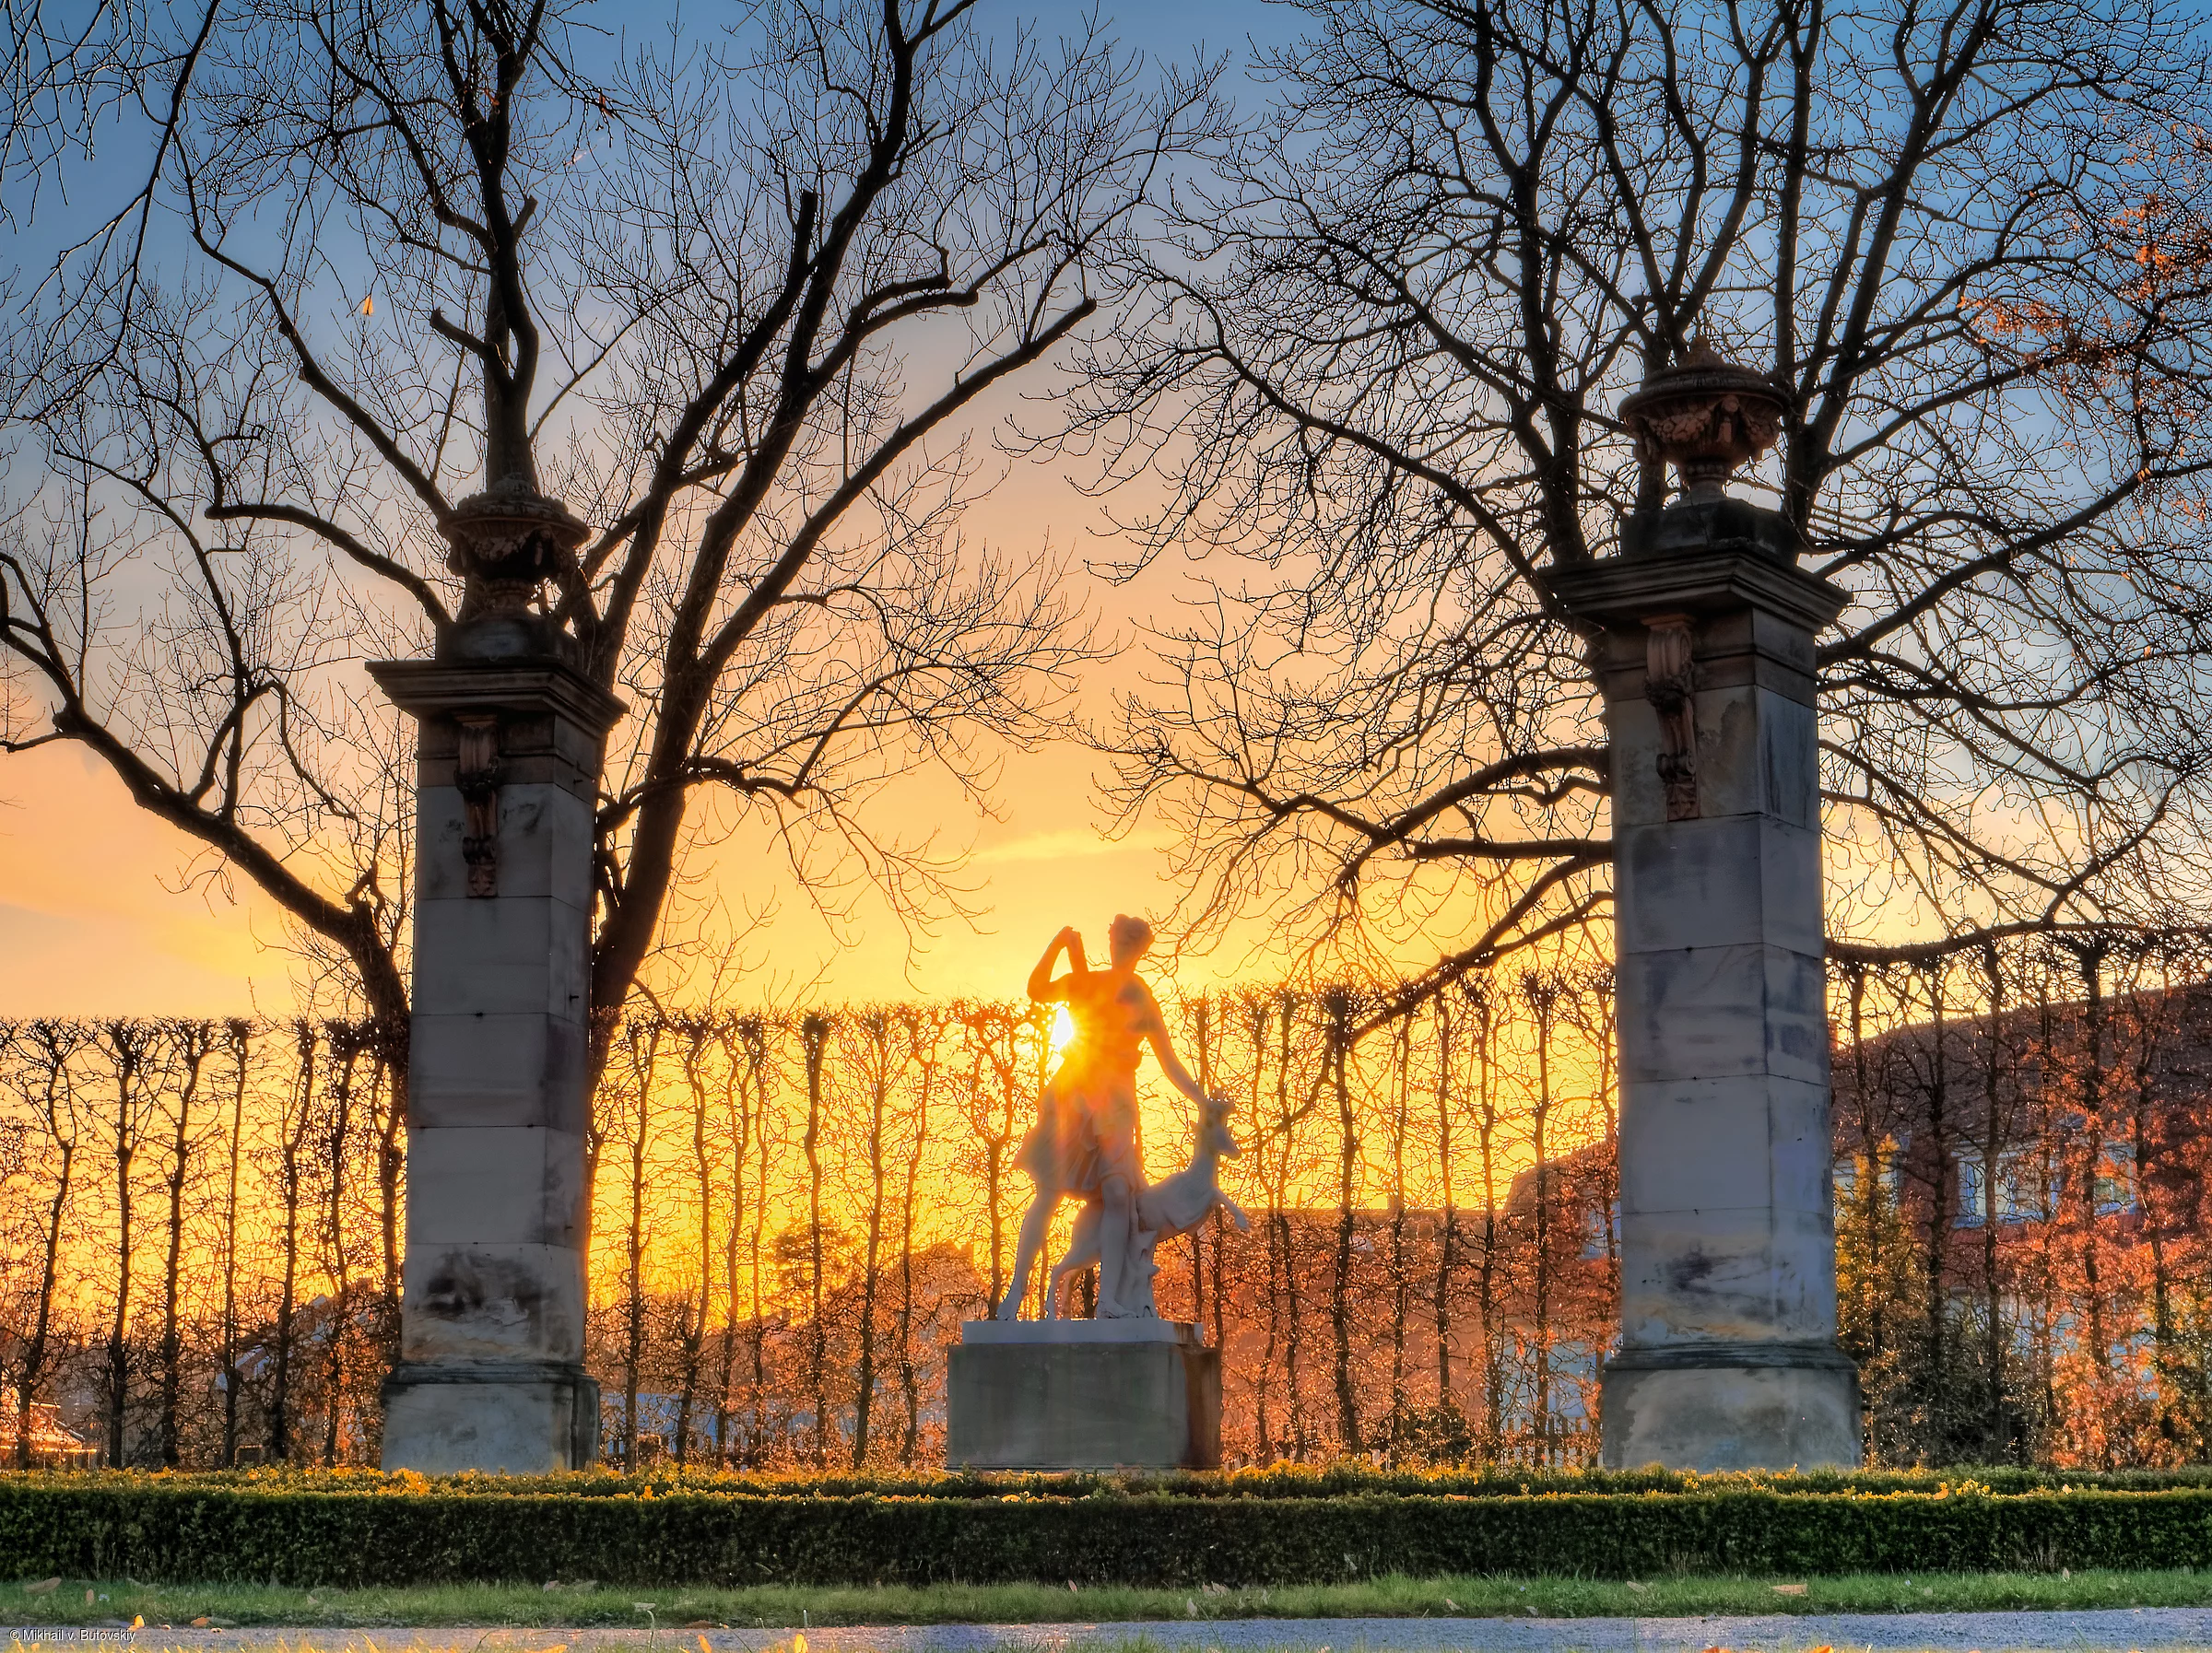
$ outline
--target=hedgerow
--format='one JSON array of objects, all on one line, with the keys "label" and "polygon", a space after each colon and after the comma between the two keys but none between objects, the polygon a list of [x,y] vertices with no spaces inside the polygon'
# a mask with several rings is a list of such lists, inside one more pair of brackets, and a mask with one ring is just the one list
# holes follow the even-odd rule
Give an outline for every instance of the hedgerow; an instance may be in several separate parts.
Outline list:
[{"label": "hedgerow", "polygon": [[2026,1471],[1697,1476],[1646,1472],[1406,1474],[1344,1468],[1182,1476],[685,1477],[437,1480],[367,1473],[0,1475],[0,1574],[359,1587],[476,1580],[726,1585],[1049,1581],[1185,1586],[1324,1583],[1385,1574],[1509,1573],[1634,1578],[1669,1572],[1830,1573],[2193,1566],[2212,1563],[2212,1476],[2201,1471],[2060,1476]]}]

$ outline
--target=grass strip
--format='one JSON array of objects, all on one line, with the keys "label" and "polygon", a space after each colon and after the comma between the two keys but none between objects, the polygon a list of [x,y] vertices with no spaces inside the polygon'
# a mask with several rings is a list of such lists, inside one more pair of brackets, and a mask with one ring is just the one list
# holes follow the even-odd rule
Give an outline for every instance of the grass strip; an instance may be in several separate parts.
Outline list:
[{"label": "grass strip", "polygon": [[1582,1617],[1839,1612],[1945,1612],[2212,1606],[2212,1570],[1868,1574],[1801,1577],[1683,1576],[1619,1582],[1553,1577],[1466,1576],[1418,1578],[1392,1575],[1345,1584],[1194,1589],[1037,1584],[640,1589],[570,1581],[535,1586],[463,1584],[351,1589],[230,1583],[165,1585],[69,1577],[42,1589],[32,1580],[0,1585],[0,1624],[72,1626],[145,1621],[147,1627],[183,1627],[203,1617],[222,1625],[311,1628],[455,1627],[776,1627],[912,1624],[1196,1621],[1250,1618],[1520,1616]]}]

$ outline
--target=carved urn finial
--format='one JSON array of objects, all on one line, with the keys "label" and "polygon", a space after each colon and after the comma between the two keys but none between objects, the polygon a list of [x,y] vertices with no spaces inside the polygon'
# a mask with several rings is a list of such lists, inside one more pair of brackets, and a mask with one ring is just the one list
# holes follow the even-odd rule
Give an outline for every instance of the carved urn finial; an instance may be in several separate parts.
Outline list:
[{"label": "carved urn finial", "polygon": [[1788,394],[1765,375],[1727,362],[1700,339],[1692,343],[1682,364],[1653,372],[1620,405],[1620,416],[1635,440],[1638,456],[1645,462],[1673,463],[1680,476],[1684,500],[1701,501],[1722,498],[1727,475],[1774,445],[1789,405]]},{"label": "carved urn finial", "polygon": [[525,617],[541,584],[559,573],[574,550],[589,533],[588,526],[559,503],[538,495],[526,480],[505,476],[489,487],[459,502],[441,529],[452,546],[447,565],[466,580],[459,621],[514,620]]}]

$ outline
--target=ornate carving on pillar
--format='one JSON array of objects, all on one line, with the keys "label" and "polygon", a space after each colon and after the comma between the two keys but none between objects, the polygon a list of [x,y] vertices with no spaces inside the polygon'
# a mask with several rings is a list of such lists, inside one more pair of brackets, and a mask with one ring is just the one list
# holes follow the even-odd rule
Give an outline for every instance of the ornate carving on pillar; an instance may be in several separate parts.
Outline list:
[{"label": "ornate carving on pillar", "polygon": [[1655,763],[1665,790],[1667,820],[1694,820],[1700,814],[1696,765],[1695,667],[1689,615],[1665,615],[1646,619],[1647,639],[1645,697],[1657,712],[1663,742]]},{"label": "ornate carving on pillar", "polygon": [[1680,365],[1651,373],[1641,387],[1621,402],[1620,415],[1636,445],[1637,457],[1646,464],[1672,463],[1681,478],[1684,499],[1694,501],[1719,499],[1729,474],[1774,445],[1789,405],[1788,394],[1764,374],[1728,363],[1702,341],[1693,342]]},{"label": "ornate carving on pillar", "polygon": [[488,898],[497,896],[499,790],[502,780],[498,718],[491,714],[462,714],[458,719],[459,733],[455,780],[465,808],[463,855],[467,873],[467,887],[470,897]]}]

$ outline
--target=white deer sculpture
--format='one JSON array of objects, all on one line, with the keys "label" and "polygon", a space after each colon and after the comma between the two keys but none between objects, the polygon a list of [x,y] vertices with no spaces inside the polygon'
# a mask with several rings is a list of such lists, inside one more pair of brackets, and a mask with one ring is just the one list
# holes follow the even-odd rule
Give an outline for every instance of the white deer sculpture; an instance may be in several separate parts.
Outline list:
[{"label": "white deer sculpture", "polygon": [[[1135,1227],[1126,1277],[1141,1283],[1124,1300],[1131,1314],[1149,1318],[1158,1315],[1152,1294],[1152,1279],[1158,1269],[1152,1254],[1159,1242],[1196,1230],[1218,1205],[1227,1211],[1241,1231],[1249,1231],[1249,1216],[1218,1187],[1218,1160],[1241,1156],[1241,1149],[1226,1125],[1234,1106],[1227,1096],[1214,1096],[1200,1105],[1193,1159],[1184,1169],[1144,1189],[1135,1200]],[[1100,1261],[1099,1226],[1103,1207],[1093,1200],[1077,1215],[1067,1250],[1052,1271],[1045,1303],[1046,1318],[1058,1318],[1063,1278]]]}]

